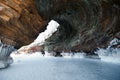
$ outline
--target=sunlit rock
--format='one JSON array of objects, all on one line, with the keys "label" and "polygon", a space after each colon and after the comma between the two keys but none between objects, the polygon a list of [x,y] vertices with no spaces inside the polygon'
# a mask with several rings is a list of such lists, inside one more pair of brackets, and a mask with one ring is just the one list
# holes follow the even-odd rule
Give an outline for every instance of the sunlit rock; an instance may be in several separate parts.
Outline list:
[{"label": "sunlit rock", "polygon": [[[43,29],[45,22],[38,13],[37,10],[36,6],[35,5],[34,0],[23,0],[25,1],[19,0],[0,0],[0,40],[1,38],[8,39],[14,42],[14,46],[17,48],[19,48],[24,45],[26,45],[30,43],[35,39],[39,32],[43,31],[45,29]],[[3,42],[10,44],[11,44],[11,42],[5,41]]]}]

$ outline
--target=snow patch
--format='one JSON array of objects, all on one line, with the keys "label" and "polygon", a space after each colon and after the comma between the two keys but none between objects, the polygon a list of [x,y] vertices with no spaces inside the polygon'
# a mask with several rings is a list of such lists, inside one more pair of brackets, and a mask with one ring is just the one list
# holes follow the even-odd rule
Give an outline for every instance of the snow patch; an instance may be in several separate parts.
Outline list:
[{"label": "snow patch", "polygon": [[87,53],[82,52],[76,53],[69,52],[71,53],[62,52],[61,55],[65,58],[85,58],[86,54]]},{"label": "snow patch", "polygon": [[47,28],[44,32],[40,33],[38,37],[34,40],[34,42],[27,46],[29,47],[38,46],[39,44],[39,46],[44,44],[45,40],[51,36],[52,36],[52,34],[56,32],[59,26],[59,23],[55,22],[57,21],[51,20],[48,24]]},{"label": "snow patch", "polygon": [[116,38],[112,40],[109,45],[106,49],[101,48],[97,48],[99,49],[94,53],[98,54],[101,59],[101,60],[109,62],[118,63],[120,63],[120,48],[113,48],[112,46],[116,45],[120,43],[120,40],[119,40]]},{"label": "snow patch", "polygon": [[16,63],[27,60],[32,60],[40,58],[44,57],[43,56],[41,52],[37,52],[30,54],[23,53],[21,54],[16,54],[15,52],[11,54],[12,59],[13,57],[14,63]]},{"label": "snow patch", "polygon": [[44,58],[45,57],[54,57],[56,53],[54,52],[50,52],[50,53],[46,51],[45,52]]}]

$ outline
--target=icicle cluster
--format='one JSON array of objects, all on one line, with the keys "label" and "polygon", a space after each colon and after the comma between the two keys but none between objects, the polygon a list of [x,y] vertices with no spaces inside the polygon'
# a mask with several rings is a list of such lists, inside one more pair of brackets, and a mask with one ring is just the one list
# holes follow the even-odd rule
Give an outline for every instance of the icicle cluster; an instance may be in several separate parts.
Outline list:
[{"label": "icicle cluster", "polygon": [[2,43],[0,39],[0,68],[5,68],[6,67],[13,62],[12,58],[10,56],[11,52],[15,50],[14,46],[9,45],[5,44]]}]

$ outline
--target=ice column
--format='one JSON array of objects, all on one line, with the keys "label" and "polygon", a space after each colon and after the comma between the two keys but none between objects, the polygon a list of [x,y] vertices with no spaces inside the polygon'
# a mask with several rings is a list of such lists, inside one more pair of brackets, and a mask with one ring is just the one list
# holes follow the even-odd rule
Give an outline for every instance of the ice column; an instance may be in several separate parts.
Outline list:
[{"label": "ice column", "polygon": [[10,56],[11,52],[15,50],[14,46],[9,45],[5,44],[2,43],[0,39],[0,68],[5,68],[6,67],[13,62],[12,58]]}]

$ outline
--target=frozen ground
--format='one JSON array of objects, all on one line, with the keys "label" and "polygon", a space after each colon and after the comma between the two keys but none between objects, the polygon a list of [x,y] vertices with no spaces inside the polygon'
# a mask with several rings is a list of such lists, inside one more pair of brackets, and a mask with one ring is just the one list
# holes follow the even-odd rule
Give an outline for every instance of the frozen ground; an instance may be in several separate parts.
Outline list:
[{"label": "frozen ground", "polygon": [[115,64],[111,63],[103,62],[99,60],[88,59],[72,58],[63,58],[45,57],[43,58],[40,54],[36,53],[37,54],[27,55],[18,55],[16,56],[12,55],[14,59],[14,63],[9,67],[6,69],[4,69],[0,70],[0,80],[120,80],[120,64]]}]

